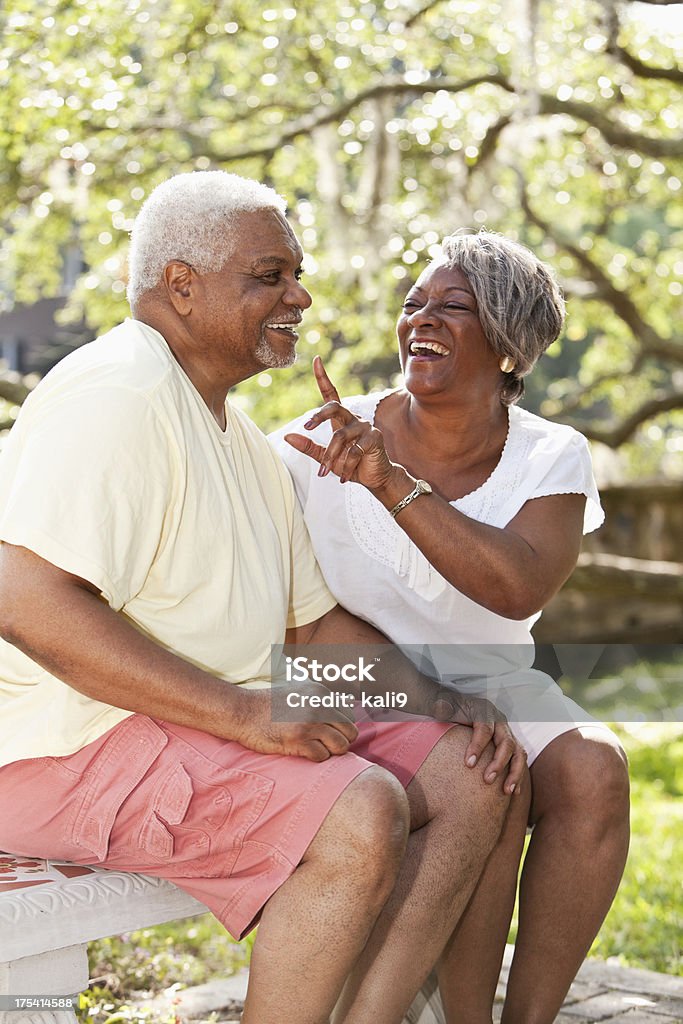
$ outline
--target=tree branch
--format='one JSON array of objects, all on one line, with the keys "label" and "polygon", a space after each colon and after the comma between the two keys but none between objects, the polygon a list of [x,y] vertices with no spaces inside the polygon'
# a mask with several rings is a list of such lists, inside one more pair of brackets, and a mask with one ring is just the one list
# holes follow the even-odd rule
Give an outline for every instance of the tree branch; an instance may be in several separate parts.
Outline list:
[{"label": "tree branch", "polygon": [[[342,120],[352,110],[364,101],[385,96],[416,95],[439,91],[454,93],[461,92],[485,83],[494,84],[514,94],[514,87],[500,72],[477,76],[464,81],[450,78],[432,78],[420,83],[407,83],[404,78],[385,79],[361,91],[321,113],[317,108],[286,127],[276,139],[249,149],[226,151],[210,150],[208,154],[217,161],[224,163],[272,154],[302,134],[310,134],[316,127]],[[664,157],[683,154],[683,138],[659,138],[631,131],[614,124],[601,112],[589,104],[571,100],[563,101],[548,93],[540,96],[540,113],[545,114],[567,114],[596,127],[610,144],[638,151],[650,156]],[[201,135],[202,152],[206,153],[206,138]]]},{"label": "tree branch", "polygon": [[421,7],[407,17],[404,23],[406,29],[412,28],[414,24],[432,9],[444,1],[442,0],[427,0]]},{"label": "tree branch", "polygon": [[411,94],[416,96],[439,91],[461,92],[485,83],[495,84],[513,93],[513,88],[501,73],[495,72],[463,80],[448,78],[432,78],[420,83],[407,83],[404,78],[386,78],[350,96],[342,102],[322,111],[317,107],[290,124],[275,139],[249,149],[221,151],[211,148],[207,153],[205,135],[196,139],[202,143],[202,151],[217,161],[224,163],[270,155],[299,136],[309,134],[318,127],[342,120],[356,107],[367,100],[380,98],[388,95],[397,96]]},{"label": "tree branch", "polygon": [[474,163],[468,166],[467,172],[469,178],[474,171],[478,169],[493,156],[503,130],[511,123],[513,119],[512,115],[503,115],[485,131],[486,133],[478,148],[478,155]]},{"label": "tree branch", "polygon": [[[355,108],[367,100],[385,97],[416,96],[442,91],[455,94],[483,84],[494,84],[514,95],[515,88],[501,72],[497,71],[462,80],[449,77],[431,78],[419,83],[409,83],[402,77],[385,78],[350,96],[340,103],[325,108],[317,105],[292,121],[268,141],[250,147],[227,150],[217,148],[211,144],[210,133],[205,121],[200,130],[181,122],[179,117],[161,118],[145,122],[136,133],[135,142],[139,145],[140,137],[152,131],[169,130],[182,133],[196,155],[207,156],[219,163],[226,164],[254,158],[270,158],[283,146],[303,135],[308,135],[319,127],[342,120]],[[539,96],[540,114],[566,114],[596,127],[610,144],[640,152],[652,157],[668,157],[683,155],[683,138],[659,138],[632,131],[615,124],[603,113],[587,103],[569,100],[563,101],[549,94]],[[489,130],[494,133],[488,141],[486,157],[492,152],[505,124],[500,122]],[[90,131],[105,130],[105,125],[89,124]]]},{"label": "tree branch", "polygon": [[616,125],[600,111],[587,103],[570,100],[561,101],[551,94],[543,94],[540,98],[541,112],[547,114],[568,114],[597,128],[608,142],[612,145],[637,151],[653,157],[670,157],[683,155],[683,138],[659,138],[632,131]]},{"label": "tree branch", "polygon": [[662,79],[679,83],[683,82],[683,71],[677,67],[658,67],[644,63],[623,47],[614,42],[607,47],[607,51],[632,71],[636,76],[651,79]]},{"label": "tree branch", "polygon": [[632,73],[640,77],[652,79],[663,79],[676,82],[683,82],[683,72],[677,67],[663,68],[646,64],[619,44],[620,23],[617,2],[610,0],[604,9],[604,17],[608,38],[605,51],[610,55],[630,69]]},{"label": "tree branch", "polygon": [[658,357],[664,360],[673,362],[683,364],[683,342],[676,340],[659,339],[655,342],[649,343],[643,347],[647,354],[652,357]]},{"label": "tree branch", "polygon": [[[639,408],[619,422],[610,427],[603,428],[591,426],[582,421],[563,417],[562,422],[574,426],[591,440],[602,443],[612,448],[617,448],[629,439],[643,423],[662,413],[678,409],[683,409],[683,391],[675,391],[661,394],[643,403]],[[556,419],[556,415],[551,415],[549,419]]]},{"label": "tree branch", "polygon": [[556,231],[532,209],[526,190],[523,186],[520,191],[522,207],[528,219],[538,227],[559,246],[572,256],[595,287],[597,297],[607,302],[627,325],[643,350],[652,355],[661,355],[666,354],[665,358],[673,358],[677,361],[681,361],[682,346],[677,341],[669,341],[658,334],[653,327],[644,320],[636,306],[627,294],[616,287],[602,269],[590,259],[586,253]]},{"label": "tree branch", "polygon": [[562,417],[578,409],[586,398],[597,387],[614,382],[620,382],[638,372],[645,358],[644,353],[639,352],[633,360],[629,367],[609,371],[599,375],[584,387],[562,398],[544,400],[543,405],[544,409],[551,418]]}]

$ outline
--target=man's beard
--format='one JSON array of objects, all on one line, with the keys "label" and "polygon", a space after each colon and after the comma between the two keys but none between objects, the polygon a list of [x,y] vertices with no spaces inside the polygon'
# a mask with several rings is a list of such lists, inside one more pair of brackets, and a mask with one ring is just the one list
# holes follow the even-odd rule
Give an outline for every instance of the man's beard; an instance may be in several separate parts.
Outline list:
[{"label": "man's beard", "polygon": [[254,351],[254,355],[262,365],[264,369],[273,369],[286,368],[292,366],[295,362],[297,358],[297,353],[294,344],[288,353],[284,352],[280,353],[275,351],[264,335],[262,335]]}]

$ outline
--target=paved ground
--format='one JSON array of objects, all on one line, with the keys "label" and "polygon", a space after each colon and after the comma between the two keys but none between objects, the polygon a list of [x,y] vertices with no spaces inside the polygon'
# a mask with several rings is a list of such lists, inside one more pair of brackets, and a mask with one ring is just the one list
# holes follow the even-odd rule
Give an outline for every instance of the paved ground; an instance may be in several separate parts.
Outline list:
[{"label": "paved ground", "polygon": [[[612,963],[590,960],[583,965],[555,1024],[612,1024],[683,1024],[683,977],[674,977],[649,971],[624,968]],[[214,1012],[216,1024],[239,1024],[239,1014],[246,989],[248,975],[245,971],[233,978],[212,982],[177,993],[173,1002],[164,998],[155,1000],[153,1007],[161,1011],[174,1005],[181,1021],[205,1021]],[[512,946],[508,948],[497,999],[495,1019],[499,1020]]]},{"label": "paved ground", "polygon": [[[583,965],[560,1014],[556,1019],[557,1024],[583,1024],[619,1022],[626,1024],[683,1024],[683,977],[674,977],[649,971],[626,968],[607,962],[588,960]],[[504,989],[502,985],[498,993],[502,996]],[[503,979],[507,975],[504,968]]]}]

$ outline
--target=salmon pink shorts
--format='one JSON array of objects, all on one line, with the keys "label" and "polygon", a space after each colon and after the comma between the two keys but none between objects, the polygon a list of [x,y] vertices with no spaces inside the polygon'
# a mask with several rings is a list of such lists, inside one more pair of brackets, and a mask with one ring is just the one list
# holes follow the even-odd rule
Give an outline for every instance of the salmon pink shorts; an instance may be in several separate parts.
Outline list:
[{"label": "salmon pink shorts", "polygon": [[261,754],[203,732],[134,714],[76,753],[63,757],[43,757],[14,762],[0,769],[0,849],[26,856],[40,856],[166,878],[204,903],[235,938],[241,938],[254,927],[266,902],[294,871],[338,797],[353,779],[374,763],[391,771],[405,787],[450,725],[424,720],[384,723],[359,722],[359,736],[348,753],[317,763],[298,757]]}]

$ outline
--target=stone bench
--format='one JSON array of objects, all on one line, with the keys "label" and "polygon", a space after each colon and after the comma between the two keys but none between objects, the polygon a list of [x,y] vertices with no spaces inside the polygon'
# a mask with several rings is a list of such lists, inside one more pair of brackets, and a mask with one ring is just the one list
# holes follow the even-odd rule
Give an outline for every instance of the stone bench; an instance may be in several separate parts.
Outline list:
[{"label": "stone bench", "polygon": [[[0,1024],[74,1024],[76,1017],[71,1009],[61,1009],[45,997],[71,996],[87,989],[88,983],[87,943],[92,940],[205,913],[206,907],[167,881],[142,875],[74,865],[59,861],[46,861],[0,853]],[[21,1009],[6,1010],[8,996],[35,997]]]},{"label": "stone bench", "polygon": [[[77,1018],[71,1008],[59,1009],[59,997],[73,996],[87,989],[89,977],[87,947],[89,941],[206,913],[205,906],[167,881],[143,875],[75,865],[67,862],[24,857],[0,852],[0,1024],[75,1024]],[[428,983],[416,1000],[403,1024],[444,1024],[440,1005],[426,1005],[425,994],[431,990]],[[6,1009],[8,997],[25,998],[25,1004],[17,1009]],[[432,997],[436,982],[434,976],[430,979]]]}]

